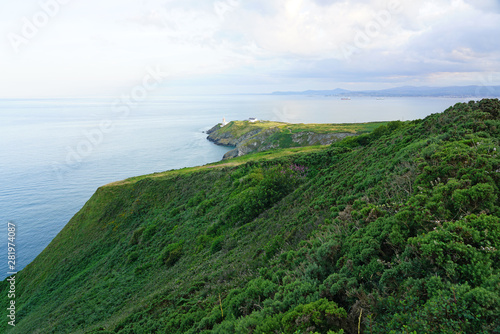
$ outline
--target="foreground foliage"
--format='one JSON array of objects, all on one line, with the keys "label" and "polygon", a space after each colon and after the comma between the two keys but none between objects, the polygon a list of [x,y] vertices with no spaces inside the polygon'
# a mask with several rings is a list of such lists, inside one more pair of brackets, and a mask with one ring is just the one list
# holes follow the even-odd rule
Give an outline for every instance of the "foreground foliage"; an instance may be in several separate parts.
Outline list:
[{"label": "foreground foliage", "polygon": [[[24,333],[359,333],[500,333],[500,190],[500,102],[495,99],[460,104],[422,120],[407,122],[390,122],[368,134],[347,138],[328,148],[282,156],[276,159],[249,160],[238,166],[221,165],[185,173],[172,172],[100,188],[39,257],[16,277],[18,325],[14,329],[1,322],[2,332]],[[7,295],[8,284],[4,280],[1,287],[3,297]]]}]

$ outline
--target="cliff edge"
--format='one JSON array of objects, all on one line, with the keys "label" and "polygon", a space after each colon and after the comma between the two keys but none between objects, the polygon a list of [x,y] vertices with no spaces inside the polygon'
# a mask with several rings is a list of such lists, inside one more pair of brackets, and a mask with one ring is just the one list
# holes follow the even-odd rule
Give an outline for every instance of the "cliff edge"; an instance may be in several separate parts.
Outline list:
[{"label": "cliff edge", "polygon": [[[421,120],[388,123],[366,134],[348,137],[327,147],[303,147],[264,152],[207,165],[136,177],[101,187],[33,262],[16,274],[0,283],[0,307],[5,312],[0,325],[0,333],[109,334],[152,333],[187,334],[264,333],[500,333],[500,100],[494,99],[459,104]],[[372,125],[366,124],[356,128],[358,133]]]},{"label": "cliff edge", "polygon": [[207,139],[218,145],[235,147],[225,154],[223,159],[228,159],[254,152],[259,152],[279,148],[301,147],[305,146],[328,145],[344,138],[368,132],[381,125],[386,124],[380,122],[368,123],[346,124],[295,124],[282,122],[266,121],[259,121],[255,122],[247,121],[231,121],[227,125],[223,126],[219,123],[207,131],[208,136]]}]

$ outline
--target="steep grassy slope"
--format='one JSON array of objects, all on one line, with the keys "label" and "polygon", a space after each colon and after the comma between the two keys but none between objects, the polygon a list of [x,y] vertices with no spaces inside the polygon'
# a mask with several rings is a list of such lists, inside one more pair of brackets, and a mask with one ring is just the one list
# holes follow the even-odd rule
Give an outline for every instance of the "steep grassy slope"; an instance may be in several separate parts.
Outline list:
[{"label": "steep grassy slope", "polygon": [[224,159],[228,159],[248,154],[252,152],[260,152],[272,149],[309,146],[330,144],[346,137],[370,132],[379,126],[387,124],[387,122],[380,122],[345,124],[298,124],[269,121],[259,121],[255,122],[245,121],[232,121],[223,127],[219,124],[215,126],[207,132],[208,136],[207,139],[219,145],[232,146],[236,148],[224,154]]},{"label": "steep grassy slope", "polygon": [[[164,173],[101,187],[39,257],[16,276],[18,324],[14,329],[2,321],[0,331],[9,333],[358,333],[358,329],[364,333],[500,333],[500,190],[500,101],[484,100],[476,103],[461,104],[421,121],[392,122],[368,134],[347,138],[327,148],[282,155],[274,159],[252,159],[252,154],[237,163]],[[8,286],[4,280],[1,295],[6,296]],[[7,299],[2,297],[2,309],[7,308]]]}]

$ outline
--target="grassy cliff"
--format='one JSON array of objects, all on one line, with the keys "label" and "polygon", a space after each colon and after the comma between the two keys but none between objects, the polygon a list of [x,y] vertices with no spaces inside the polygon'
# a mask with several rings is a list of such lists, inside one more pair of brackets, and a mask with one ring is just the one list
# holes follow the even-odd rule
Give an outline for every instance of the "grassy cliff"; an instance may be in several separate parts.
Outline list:
[{"label": "grassy cliff", "polygon": [[245,121],[232,121],[223,127],[219,124],[215,126],[207,132],[209,135],[207,139],[219,145],[232,146],[236,148],[224,154],[224,159],[228,159],[254,152],[260,152],[273,149],[310,146],[321,145],[327,145],[347,137],[372,132],[375,128],[388,123],[386,122],[357,123],[351,124],[298,124],[270,121],[259,121],[255,122]]},{"label": "grassy cliff", "polygon": [[[353,333],[500,333],[500,154],[500,102],[496,99],[455,105],[444,112],[416,121],[387,123],[370,133],[344,139],[325,148],[320,147],[263,152],[211,165],[139,177],[101,187],[41,254],[16,277],[17,326],[12,329],[5,320],[0,323],[1,333]],[[1,284],[2,308],[6,310],[8,282]]]}]

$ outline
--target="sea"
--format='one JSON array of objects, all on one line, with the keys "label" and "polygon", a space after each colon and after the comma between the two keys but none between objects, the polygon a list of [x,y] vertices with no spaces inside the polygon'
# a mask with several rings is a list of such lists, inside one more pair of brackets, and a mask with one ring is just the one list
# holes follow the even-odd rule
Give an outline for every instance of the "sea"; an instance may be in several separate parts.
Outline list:
[{"label": "sea", "polygon": [[[0,280],[12,273],[19,271],[35,259],[100,186],[130,177],[186,167],[202,165],[220,160],[229,148],[218,146],[206,140],[206,131],[223,120],[242,120],[254,117],[259,119],[298,123],[345,123],[418,119],[442,111],[458,102],[467,102],[469,98],[388,98],[354,97],[350,100],[342,100],[338,97],[327,96],[277,95],[220,95],[216,96],[156,96],[125,107],[113,98],[4,99],[0,100]],[[8,242],[12,245],[9,255]],[[15,257],[15,264],[9,263]]]}]

